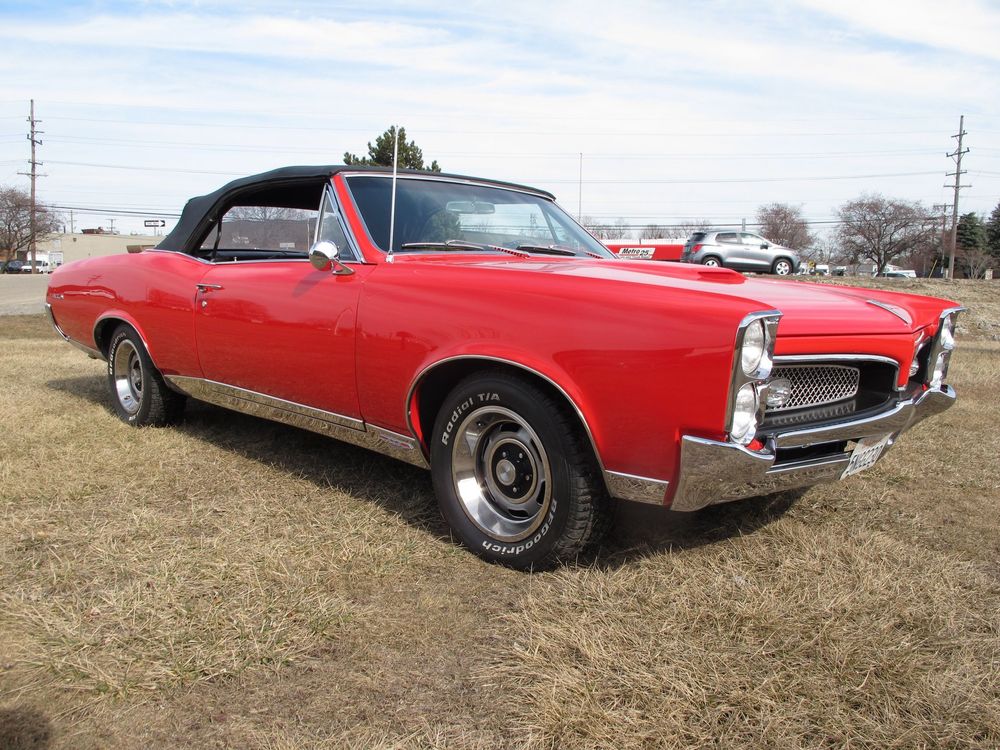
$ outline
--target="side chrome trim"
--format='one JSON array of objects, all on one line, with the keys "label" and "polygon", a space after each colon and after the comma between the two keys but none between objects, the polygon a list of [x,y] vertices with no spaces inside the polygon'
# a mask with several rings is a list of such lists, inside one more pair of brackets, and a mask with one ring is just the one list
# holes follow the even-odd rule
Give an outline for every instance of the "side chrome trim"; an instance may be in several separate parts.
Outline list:
[{"label": "side chrome trim", "polygon": [[415,439],[384,428],[366,424],[363,420],[323,410],[219,382],[189,376],[165,375],[165,380],[174,388],[192,397],[239,412],[287,424],[324,435],[383,454],[425,469],[430,467]]},{"label": "side chrome trim", "polygon": [[603,470],[604,478],[609,492],[613,498],[662,506],[664,505],[666,492],[669,486],[669,482],[625,473]]},{"label": "side chrome trim", "polygon": [[54,317],[51,304],[46,301],[45,306],[46,316],[56,333],[66,342],[87,354],[90,358],[104,360],[104,358],[100,351],[85,345],[69,337],[58,325]]},{"label": "side chrome trim", "polygon": [[556,388],[572,407],[580,421],[583,425],[599,466],[603,472],[605,468],[591,429],[580,407],[569,395],[562,386],[546,375],[530,367],[514,361],[487,355],[456,355],[439,360],[423,368],[412,381],[403,406],[407,416],[407,425],[413,435],[417,434],[412,421],[413,416],[410,407],[415,392],[425,377],[434,369],[439,366],[450,362],[462,360],[478,360],[488,362],[496,362],[513,366],[537,376]]}]

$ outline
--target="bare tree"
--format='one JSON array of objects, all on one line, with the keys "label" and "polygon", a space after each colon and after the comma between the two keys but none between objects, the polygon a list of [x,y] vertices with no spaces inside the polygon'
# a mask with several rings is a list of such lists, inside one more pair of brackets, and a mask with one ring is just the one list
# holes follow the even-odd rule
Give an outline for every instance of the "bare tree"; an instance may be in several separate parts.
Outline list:
[{"label": "bare tree", "polygon": [[655,239],[668,236],[668,230],[665,226],[654,224],[648,224],[641,229],[639,236],[640,239]]},{"label": "bare tree", "polygon": [[876,273],[880,273],[893,261],[916,252],[921,252],[935,239],[935,227],[925,208],[919,203],[890,199],[878,194],[870,194],[859,197],[842,205],[838,212],[841,223],[837,233],[840,244],[852,261],[867,260],[875,265]]},{"label": "bare tree", "polygon": [[762,235],[773,242],[800,251],[804,251],[811,247],[816,240],[815,236],[811,232],[800,207],[782,203],[770,203],[759,207],[756,214],[756,218]]},{"label": "bare tree", "polygon": [[706,231],[711,227],[711,223],[706,219],[696,219],[683,222],[674,226],[678,235],[690,236],[693,233],[699,231]]},{"label": "bare tree", "polygon": [[997,261],[996,257],[990,254],[985,248],[979,247],[968,247],[959,245],[957,255],[963,262],[969,278],[982,278],[986,269],[994,265]]},{"label": "bare tree", "polygon": [[619,218],[612,223],[608,224],[600,223],[592,217],[588,216],[582,216],[580,222],[593,236],[601,240],[612,239],[631,239],[632,235],[629,225],[623,218]]},{"label": "bare tree", "polygon": [[[0,187],[0,257],[4,261],[10,260],[17,252],[28,249],[32,243],[31,224],[31,201],[28,191],[13,187]],[[59,231],[61,226],[61,217],[46,206],[38,204],[36,208],[36,228],[34,240],[38,242]]]}]

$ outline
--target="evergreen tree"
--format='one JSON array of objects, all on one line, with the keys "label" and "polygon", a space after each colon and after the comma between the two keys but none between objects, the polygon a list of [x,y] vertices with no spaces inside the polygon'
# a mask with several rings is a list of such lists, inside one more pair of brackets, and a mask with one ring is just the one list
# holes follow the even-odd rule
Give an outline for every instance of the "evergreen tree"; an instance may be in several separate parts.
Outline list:
[{"label": "evergreen tree", "polygon": [[[394,140],[396,135],[396,126],[390,126],[383,134],[377,137],[374,144],[368,143],[368,157],[361,157],[346,151],[343,157],[345,165],[373,166],[384,166],[391,167],[393,163]],[[398,167],[403,168],[439,172],[442,170],[435,159],[429,165],[425,165],[422,152],[414,141],[407,142],[405,128],[399,126]]]},{"label": "evergreen tree", "polygon": [[1000,203],[998,203],[991,213],[985,225],[985,236],[986,248],[989,253],[996,258],[1000,258]]}]

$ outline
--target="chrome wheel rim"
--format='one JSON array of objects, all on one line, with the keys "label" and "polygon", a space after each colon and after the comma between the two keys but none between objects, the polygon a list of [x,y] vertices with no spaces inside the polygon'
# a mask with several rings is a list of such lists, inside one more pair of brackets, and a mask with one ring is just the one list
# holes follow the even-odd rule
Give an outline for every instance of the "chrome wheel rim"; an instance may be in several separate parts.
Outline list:
[{"label": "chrome wheel rim", "polygon": [[551,504],[550,464],[541,441],[527,422],[514,412],[503,407],[491,406],[473,410],[457,427],[452,448],[452,480],[461,507],[472,523],[490,537],[507,542],[519,541],[533,534],[541,524]]},{"label": "chrome wheel rim", "polygon": [[116,349],[112,365],[112,373],[117,397],[122,408],[129,414],[135,414],[140,408],[143,390],[143,377],[141,361],[139,354],[134,344],[125,338]]},{"label": "chrome wheel rim", "polygon": [[719,267],[719,262],[713,258],[708,258],[710,259],[705,260],[703,264],[709,267]]},{"label": "chrome wheel rim", "polygon": [[784,261],[781,261],[776,264],[775,271],[776,275],[788,275],[790,271],[790,264]]}]

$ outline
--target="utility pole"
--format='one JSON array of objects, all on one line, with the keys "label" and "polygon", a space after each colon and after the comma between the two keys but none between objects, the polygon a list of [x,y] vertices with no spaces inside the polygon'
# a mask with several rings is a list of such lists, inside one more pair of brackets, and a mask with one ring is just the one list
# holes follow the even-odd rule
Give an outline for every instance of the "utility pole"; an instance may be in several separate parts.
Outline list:
[{"label": "utility pole", "polygon": [[954,152],[945,155],[956,160],[956,173],[946,173],[946,176],[955,176],[954,184],[947,184],[943,187],[951,187],[954,191],[953,203],[951,204],[952,212],[952,225],[950,255],[948,278],[954,280],[955,256],[957,241],[957,228],[960,190],[971,185],[961,185],[961,177],[967,170],[961,170],[962,156],[969,151],[968,147],[963,150],[963,137],[967,134],[964,128],[964,114],[960,118],[959,133],[951,137],[958,139],[958,145]]},{"label": "utility pole", "polygon": [[42,141],[37,136],[43,133],[36,128],[41,121],[34,118],[34,100],[30,99],[30,111],[28,121],[30,125],[30,131],[27,137],[31,144],[31,154],[29,162],[31,172],[19,172],[19,174],[30,177],[30,240],[29,249],[31,269],[31,273],[37,273],[36,262],[36,234],[37,222],[36,183],[37,177],[45,175],[38,175],[36,168],[42,164],[36,160],[36,146],[41,145]]},{"label": "utility pole", "polygon": [[948,253],[949,237],[947,230],[947,212],[953,206],[950,204],[935,204],[932,208],[936,211],[940,211],[941,215],[941,246],[940,257],[942,265],[942,275],[946,275],[945,264],[945,259]]}]

